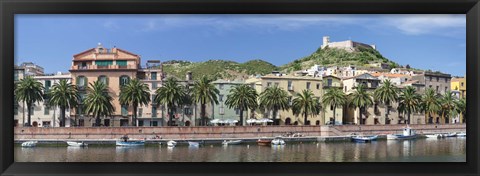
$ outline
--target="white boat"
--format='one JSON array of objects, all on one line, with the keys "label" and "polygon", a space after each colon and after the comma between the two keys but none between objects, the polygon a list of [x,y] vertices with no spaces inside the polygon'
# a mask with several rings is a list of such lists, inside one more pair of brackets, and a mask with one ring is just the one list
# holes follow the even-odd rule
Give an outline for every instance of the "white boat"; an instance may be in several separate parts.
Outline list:
[{"label": "white boat", "polygon": [[451,133],[449,133],[444,136],[448,137],[456,137],[457,135],[457,133],[455,132]]},{"label": "white boat", "polygon": [[38,142],[36,141],[26,141],[28,142],[24,142],[20,145],[23,147],[35,147]]},{"label": "white boat", "polygon": [[461,133],[457,133],[457,137],[466,137],[466,132],[459,132]]},{"label": "white boat", "polygon": [[415,130],[413,130],[409,127],[407,125],[407,127],[403,129],[403,134],[395,134],[387,135],[387,139],[390,140],[400,140],[415,139],[417,136]]},{"label": "white boat", "polygon": [[178,142],[176,142],[172,140],[171,140],[167,142],[167,146],[170,147],[175,147],[177,143]]},{"label": "white boat", "polygon": [[119,146],[143,146],[145,142],[146,141],[116,141],[116,145]]},{"label": "white boat", "polygon": [[284,140],[278,137],[276,138],[275,139],[271,141],[271,145],[285,145],[286,144]]},{"label": "white boat", "polygon": [[199,142],[192,142],[188,141],[189,145],[189,146],[194,147],[199,147],[200,143],[199,145]]},{"label": "white boat", "polygon": [[425,136],[428,138],[440,138],[444,137],[443,134],[426,134]]},{"label": "white boat", "polygon": [[83,147],[85,147],[89,145],[84,142],[75,142],[67,141],[68,146]]},{"label": "white boat", "polygon": [[221,143],[224,145],[236,145],[242,143],[242,140],[228,140],[230,141],[225,140]]},{"label": "white boat", "polygon": [[378,137],[378,135],[375,135],[371,136],[353,136],[351,137],[353,142],[370,142],[376,140]]}]

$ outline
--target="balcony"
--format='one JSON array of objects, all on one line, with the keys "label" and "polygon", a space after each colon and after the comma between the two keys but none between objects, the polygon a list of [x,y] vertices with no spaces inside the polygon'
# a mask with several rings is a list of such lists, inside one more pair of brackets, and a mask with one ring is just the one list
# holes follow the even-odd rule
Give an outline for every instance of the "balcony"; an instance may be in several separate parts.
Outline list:
[{"label": "balcony", "polygon": [[75,65],[71,67],[71,70],[94,70],[111,69],[137,69],[136,65],[127,65],[123,66],[117,65],[99,66],[95,65],[89,65],[83,66],[79,65]]}]

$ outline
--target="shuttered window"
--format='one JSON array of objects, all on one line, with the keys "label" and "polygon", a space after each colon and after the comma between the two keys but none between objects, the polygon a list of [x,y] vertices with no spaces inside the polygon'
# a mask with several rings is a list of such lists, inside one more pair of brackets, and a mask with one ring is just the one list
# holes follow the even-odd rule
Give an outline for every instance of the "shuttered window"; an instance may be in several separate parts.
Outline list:
[{"label": "shuttered window", "polygon": [[118,66],[127,66],[127,61],[125,60],[117,60],[116,63]]},{"label": "shuttered window", "polygon": [[97,66],[106,66],[113,65],[113,61],[97,61],[95,62]]}]

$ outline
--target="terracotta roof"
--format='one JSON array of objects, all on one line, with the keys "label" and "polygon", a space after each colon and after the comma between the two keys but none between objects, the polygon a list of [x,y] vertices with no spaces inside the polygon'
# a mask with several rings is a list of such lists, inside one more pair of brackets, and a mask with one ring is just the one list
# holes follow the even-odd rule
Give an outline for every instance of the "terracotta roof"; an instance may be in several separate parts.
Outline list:
[{"label": "terracotta roof", "polygon": [[371,73],[372,76],[378,77],[383,75],[384,76],[391,78],[405,77],[409,77],[408,75],[400,74],[384,73]]}]

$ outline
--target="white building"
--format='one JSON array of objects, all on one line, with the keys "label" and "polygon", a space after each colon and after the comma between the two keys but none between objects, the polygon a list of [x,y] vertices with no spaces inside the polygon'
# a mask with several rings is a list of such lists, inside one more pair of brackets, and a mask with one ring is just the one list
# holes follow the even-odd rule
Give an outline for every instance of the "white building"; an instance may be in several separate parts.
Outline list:
[{"label": "white building", "polygon": [[[42,102],[36,103],[32,106],[31,117],[32,126],[37,127],[60,127],[60,107],[49,107],[44,101]],[[41,82],[44,87],[45,91],[50,90],[53,85],[64,79],[71,83],[71,74],[64,74],[60,73],[40,76],[33,76],[37,81]],[[28,123],[28,116],[27,107],[24,102],[18,102],[18,106],[14,110],[14,122],[15,126],[24,126],[20,124]],[[70,110],[66,108],[66,127],[70,127],[70,121],[72,120],[69,115]]]}]

